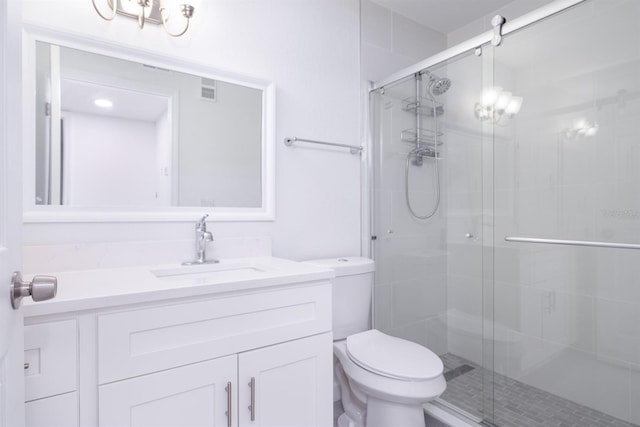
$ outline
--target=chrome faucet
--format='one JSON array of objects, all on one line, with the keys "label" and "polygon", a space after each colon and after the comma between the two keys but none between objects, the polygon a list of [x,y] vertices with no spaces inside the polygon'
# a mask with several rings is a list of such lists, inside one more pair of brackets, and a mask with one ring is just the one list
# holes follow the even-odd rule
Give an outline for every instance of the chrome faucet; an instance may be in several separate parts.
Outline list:
[{"label": "chrome faucet", "polygon": [[197,222],[195,227],[196,239],[195,246],[196,244],[196,260],[184,262],[183,265],[193,265],[209,263],[217,263],[217,260],[206,260],[206,251],[207,243],[214,241],[212,233],[206,230],[206,218],[210,215],[206,214]]}]

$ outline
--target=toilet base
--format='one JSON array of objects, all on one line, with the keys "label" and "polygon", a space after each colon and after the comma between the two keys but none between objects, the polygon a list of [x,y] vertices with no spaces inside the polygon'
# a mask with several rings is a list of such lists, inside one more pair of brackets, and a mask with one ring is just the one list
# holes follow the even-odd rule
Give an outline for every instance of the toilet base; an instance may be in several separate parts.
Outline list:
[{"label": "toilet base", "polygon": [[367,404],[366,427],[387,427],[391,426],[398,427],[426,427],[423,406],[417,404],[411,405],[401,404],[382,400],[369,396]]},{"label": "toilet base", "polygon": [[337,421],[337,427],[364,427],[364,425],[363,424],[359,424],[350,418],[347,414],[348,413],[342,413],[344,414],[340,415]]}]

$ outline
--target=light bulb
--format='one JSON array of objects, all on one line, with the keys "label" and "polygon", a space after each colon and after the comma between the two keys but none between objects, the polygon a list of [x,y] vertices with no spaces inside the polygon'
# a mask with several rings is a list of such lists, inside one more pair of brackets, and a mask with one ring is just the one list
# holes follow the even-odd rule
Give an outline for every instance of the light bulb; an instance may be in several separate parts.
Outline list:
[{"label": "light bulb", "polygon": [[505,113],[512,116],[518,113],[520,110],[523,102],[523,98],[519,96],[513,96],[507,105],[505,109]]},{"label": "light bulb", "polygon": [[495,104],[502,91],[502,87],[490,87],[485,89],[482,96],[482,105],[486,107]]},{"label": "light bulb", "polygon": [[95,105],[102,108],[109,108],[113,107],[113,103],[110,100],[106,99],[95,99],[94,102]]},{"label": "light bulb", "polygon": [[582,118],[580,118],[575,120],[573,125],[573,129],[578,130],[582,128],[586,127],[587,124],[586,119]]},{"label": "light bulb", "polygon": [[496,102],[495,103],[495,109],[498,111],[504,111],[510,102],[512,98],[512,93],[508,91],[503,91],[499,96]]},{"label": "light bulb", "polygon": [[587,129],[585,135],[588,136],[595,136],[598,131],[598,127],[597,123],[591,127]]}]

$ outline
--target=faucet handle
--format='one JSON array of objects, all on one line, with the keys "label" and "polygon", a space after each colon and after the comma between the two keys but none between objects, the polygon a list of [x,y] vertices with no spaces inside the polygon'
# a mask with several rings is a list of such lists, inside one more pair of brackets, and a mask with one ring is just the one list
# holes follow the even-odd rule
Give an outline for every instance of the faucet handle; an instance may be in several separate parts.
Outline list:
[{"label": "faucet handle", "polygon": [[206,230],[206,219],[209,215],[210,214],[206,214],[197,222],[196,227],[197,229],[201,229]]}]

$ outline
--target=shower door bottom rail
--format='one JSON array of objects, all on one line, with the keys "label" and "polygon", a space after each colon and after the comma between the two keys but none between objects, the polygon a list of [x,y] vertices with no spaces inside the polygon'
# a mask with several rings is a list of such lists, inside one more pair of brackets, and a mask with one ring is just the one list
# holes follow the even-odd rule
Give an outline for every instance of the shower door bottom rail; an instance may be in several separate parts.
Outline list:
[{"label": "shower door bottom rail", "polygon": [[554,239],[520,236],[507,236],[503,239],[508,242],[532,243],[577,246],[595,247],[604,248],[627,249],[640,250],[640,244],[636,244],[615,242],[590,241],[572,240]]}]

